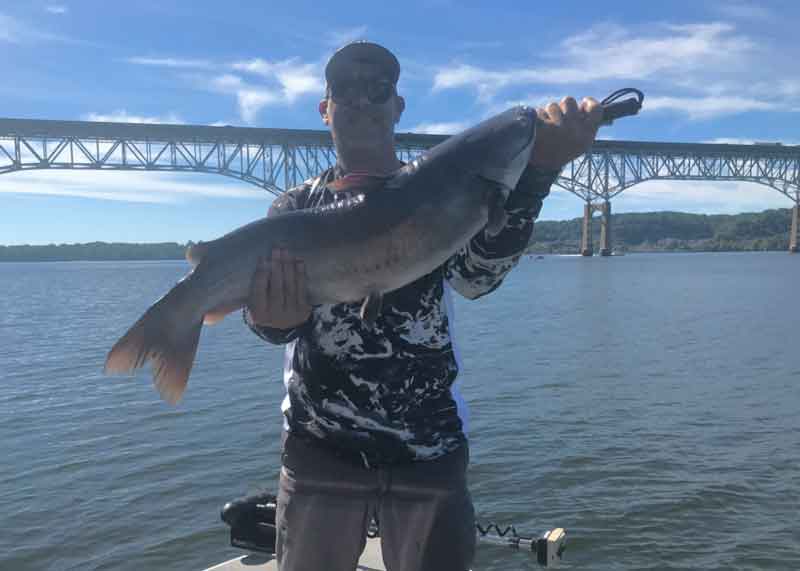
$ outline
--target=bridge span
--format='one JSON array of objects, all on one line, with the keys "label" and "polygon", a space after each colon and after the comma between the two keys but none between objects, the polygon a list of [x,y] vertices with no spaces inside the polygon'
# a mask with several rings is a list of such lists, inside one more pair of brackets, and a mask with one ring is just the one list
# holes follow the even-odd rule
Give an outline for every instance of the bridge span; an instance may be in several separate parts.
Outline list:
[{"label": "bridge span", "polygon": [[[240,179],[276,195],[334,165],[335,152],[329,131],[312,130],[155,124],[140,124],[14,119],[0,119],[0,174],[36,169],[156,171],[176,171],[217,174]],[[797,253],[800,228],[800,146],[672,143],[598,140],[590,151],[565,166],[555,184],[584,200],[584,216],[581,254],[589,256],[594,253],[592,238],[593,213],[601,212],[600,255],[610,255],[612,251],[611,199],[636,184],[650,180],[747,181],[765,185],[783,194],[793,202],[789,250]],[[408,161],[448,137],[441,135],[401,133],[395,137],[400,160]]]}]

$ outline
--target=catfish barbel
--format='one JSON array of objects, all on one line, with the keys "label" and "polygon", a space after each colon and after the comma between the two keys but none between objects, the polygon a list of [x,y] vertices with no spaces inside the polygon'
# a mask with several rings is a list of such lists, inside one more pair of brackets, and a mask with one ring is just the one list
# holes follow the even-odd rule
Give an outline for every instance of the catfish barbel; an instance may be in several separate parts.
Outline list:
[{"label": "catfish barbel", "polygon": [[195,267],[165,295],[155,302],[113,347],[105,360],[105,373],[130,372],[151,361],[155,385],[164,399],[175,404],[184,392],[192,368],[203,323],[216,321],[245,305],[259,259],[276,248],[284,248],[305,262],[308,300],[312,305],[363,301],[362,318],[373,320],[380,308],[381,295],[410,283],[442,265],[484,227],[495,232],[503,227],[505,219],[504,203],[529,161],[536,132],[537,116],[535,108],[519,106],[506,111],[442,142],[377,184],[368,185],[352,198],[331,205],[295,211],[257,220],[217,239],[191,246],[186,257]]}]

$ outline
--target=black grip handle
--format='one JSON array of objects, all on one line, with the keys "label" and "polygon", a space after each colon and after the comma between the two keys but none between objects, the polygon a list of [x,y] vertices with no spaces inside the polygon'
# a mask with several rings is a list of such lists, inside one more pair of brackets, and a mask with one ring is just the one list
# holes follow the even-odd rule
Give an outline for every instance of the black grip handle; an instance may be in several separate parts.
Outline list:
[{"label": "black grip handle", "polygon": [[[641,91],[633,88],[625,88],[617,91],[608,96],[600,103],[603,110],[603,124],[609,124],[616,119],[637,114],[642,106],[644,95]],[[632,93],[636,96],[621,101],[617,101],[620,97]]]},{"label": "black grip handle", "polygon": [[603,106],[603,120],[609,122],[622,117],[636,115],[641,108],[641,104],[634,98],[629,98],[629,99]]}]

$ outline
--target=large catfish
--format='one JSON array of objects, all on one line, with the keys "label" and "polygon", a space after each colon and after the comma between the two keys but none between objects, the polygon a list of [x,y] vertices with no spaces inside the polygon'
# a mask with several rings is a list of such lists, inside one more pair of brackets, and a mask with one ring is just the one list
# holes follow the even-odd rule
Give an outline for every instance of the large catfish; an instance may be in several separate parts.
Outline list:
[{"label": "large catfish", "polygon": [[439,267],[482,229],[497,230],[504,224],[504,203],[509,191],[515,186],[529,160],[535,135],[537,116],[534,108],[514,107],[440,143],[377,185],[368,185],[354,198],[324,207],[301,210],[257,220],[215,240],[192,246],[186,256],[195,268],[149,308],[109,352],[105,366],[106,373],[129,372],[151,361],[155,383],[163,399],[175,403],[182,397],[192,368],[203,322],[213,322],[244,305],[259,258],[267,255],[276,247],[285,248],[306,264],[308,297],[312,305],[365,300],[361,316],[372,320],[380,307],[380,295],[401,287]]}]

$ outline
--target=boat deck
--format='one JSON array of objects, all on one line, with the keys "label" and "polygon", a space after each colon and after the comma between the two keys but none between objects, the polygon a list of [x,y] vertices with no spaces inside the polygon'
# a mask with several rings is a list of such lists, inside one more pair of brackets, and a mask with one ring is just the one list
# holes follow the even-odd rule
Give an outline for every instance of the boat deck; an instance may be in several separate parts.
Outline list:
[{"label": "boat deck", "polygon": [[[273,556],[253,553],[218,564],[205,571],[277,571],[277,563]],[[379,538],[369,538],[363,553],[359,561],[357,571],[385,571],[385,567],[382,558]]]}]

